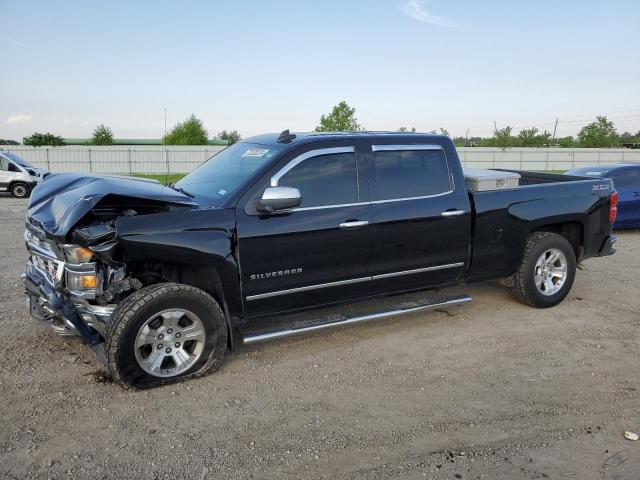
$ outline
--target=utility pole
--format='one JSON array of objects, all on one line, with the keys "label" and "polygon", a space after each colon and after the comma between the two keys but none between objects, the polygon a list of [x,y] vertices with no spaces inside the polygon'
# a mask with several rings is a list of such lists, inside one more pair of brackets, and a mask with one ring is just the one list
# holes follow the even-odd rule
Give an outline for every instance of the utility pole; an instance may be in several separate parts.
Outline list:
[{"label": "utility pole", "polygon": [[469,146],[468,138],[469,134],[469,128],[467,128],[465,138],[465,146]]},{"label": "utility pole", "polygon": [[551,143],[553,144],[553,143],[555,139],[556,133],[558,122],[558,118],[556,118],[555,125],[554,124],[554,129]]},{"label": "utility pole", "polygon": [[169,183],[168,182],[168,172],[169,168],[168,157],[168,153],[166,144],[167,128],[167,110],[165,106],[164,109],[164,130],[163,143],[165,150],[165,184]]},{"label": "utility pole", "polygon": [[497,123],[494,119],[494,136],[497,132]]}]

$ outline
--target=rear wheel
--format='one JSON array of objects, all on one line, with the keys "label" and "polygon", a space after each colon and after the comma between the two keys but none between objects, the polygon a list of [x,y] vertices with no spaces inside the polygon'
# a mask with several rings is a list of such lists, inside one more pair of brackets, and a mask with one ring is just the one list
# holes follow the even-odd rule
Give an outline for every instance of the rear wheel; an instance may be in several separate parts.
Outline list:
[{"label": "rear wheel", "polygon": [[10,190],[13,197],[18,198],[24,198],[28,196],[29,194],[29,189],[27,185],[23,183],[19,182],[17,182],[12,185]]},{"label": "rear wheel", "polygon": [[224,315],[218,303],[204,291],[187,285],[167,283],[146,287],[134,293],[118,305],[109,321],[106,337],[106,343],[109,368],[114,379],[127,386],[140,387],[150,387],[213,372],[221,365],[226,350],[227,340],[227,330]]},{"label": "rear wheel", "polygon": [[538,308],[546,308],[554,306],[561,302],[569,292],[575,279],[576,267],[575,253],[572,246],[564,236],[550,232],[534,232],[527,237],[527,241],[522,262],[514,277],[512,292],[515,298],[522,303]]}]

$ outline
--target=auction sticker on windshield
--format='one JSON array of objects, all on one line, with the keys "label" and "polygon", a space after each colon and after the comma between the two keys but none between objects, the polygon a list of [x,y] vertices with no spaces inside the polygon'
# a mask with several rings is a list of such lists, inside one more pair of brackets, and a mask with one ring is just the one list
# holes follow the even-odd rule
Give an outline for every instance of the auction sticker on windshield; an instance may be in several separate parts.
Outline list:
[{"label": "auction sticker on windshield", "polygon": [[248,149],[240,156],[245,157],[261,157],[265,155],[269,152],[269,149]]}]

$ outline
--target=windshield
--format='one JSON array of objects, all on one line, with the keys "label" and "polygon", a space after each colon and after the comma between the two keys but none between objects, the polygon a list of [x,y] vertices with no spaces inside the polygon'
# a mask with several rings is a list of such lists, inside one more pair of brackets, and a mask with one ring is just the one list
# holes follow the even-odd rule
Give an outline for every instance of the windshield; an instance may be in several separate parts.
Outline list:
[{"label": "windshield", "polygon": [[277,147],[241,142],[228,147],[212,157],[176,183],[176,186],[191,194],[217,200],[227,197],[252,177],[255,172],[268,163],[271,158],[281,150]]},{"label": "windshield", "polygon": [[28,167],[32,168],[34,167],[25,160],[14,154],[10,152],[2,152],[2,154],[16,163],[24,167]]}]

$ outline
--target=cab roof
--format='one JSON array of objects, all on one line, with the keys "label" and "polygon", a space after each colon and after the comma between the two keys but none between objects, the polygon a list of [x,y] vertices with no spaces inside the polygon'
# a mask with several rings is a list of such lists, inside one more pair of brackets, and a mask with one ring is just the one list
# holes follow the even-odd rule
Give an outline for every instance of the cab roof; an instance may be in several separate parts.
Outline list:
[{"label": "cab roof", "polygon": [[423,140],[426,136],[433,140],[439,140],[444,139],[451,140],[447,136],[429,133],[380,131],[335,132],[291,132],[291,134],[286,130],[280,133],[273,133],[263,134],[243,139],[243,142],[277,146],[290,146],[296,144],[302,144],[320,140],[337,140],[364,139],[400,138],[404,141],[414,141]]}]

